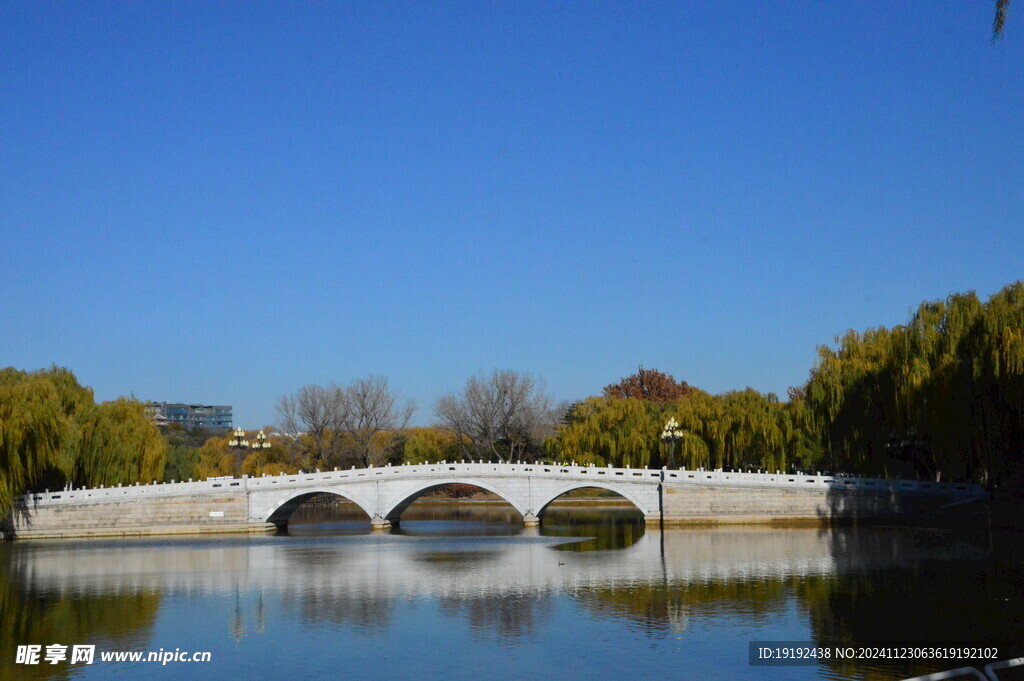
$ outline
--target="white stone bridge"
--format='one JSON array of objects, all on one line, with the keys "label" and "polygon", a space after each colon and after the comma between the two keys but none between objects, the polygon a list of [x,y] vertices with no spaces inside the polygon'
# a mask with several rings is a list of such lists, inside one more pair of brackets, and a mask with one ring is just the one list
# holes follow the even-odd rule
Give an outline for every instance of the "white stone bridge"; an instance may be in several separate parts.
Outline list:
[{"label": "white stone bridge", "polygon": [[3,523],[6,537],[54,537],[157,534],[273,529],[286,527],[291,513],[307,499],[326,493],[350,500],[367,513],[373,526],[381,529],[397,523],[406,507],[425,493],[451,483],[470,484],[498,495],[522,515],[525,525],[537,525],[551,501],[575,489],[593,487],[611,490],[631,502],[651,522],[767,522],[786,519],[826,520],[939,511],[988,497],[981,487],[968,484],[862,478],[712,471],[660,470],[546,464],[439,463],[254,477],[208,479],[203,481],[47,492],[21,496],[14,512]]},{"label": "white stone bridge", "polygon": [[[373,527],[395,525],[404,510],[423,494],[452,483],[473,485],[498,495],[522,515],[526,525],[536,525],[547,506],[555,499],[575,489],[590,487],[604,488],[619,494],[631,502],[647,517],[659,518],[659,491],[661,471],[638,469],[612,469],[588,467],[518,464],[439,463],[431,465],[402,466],[331,472],[283,478],[257,478],[250,481],[250,518],[279,525],[286,522],[292,511],[306,499],[321,493],[337,494],[351,500],[370,516]],[[304,482],[309,489],[296,496],[282,495],[280,484],[286,480],[290,484]]]}]

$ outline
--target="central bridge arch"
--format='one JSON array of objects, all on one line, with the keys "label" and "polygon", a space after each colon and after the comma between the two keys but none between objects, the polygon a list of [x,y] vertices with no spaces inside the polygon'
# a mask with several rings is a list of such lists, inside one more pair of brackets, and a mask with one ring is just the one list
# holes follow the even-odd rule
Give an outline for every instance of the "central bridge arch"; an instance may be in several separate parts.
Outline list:
[{"label": "central bridge arch", "polygon": [[397,523],[408,507],[425,493],[452,484],[468,485],[494,494],[522,516],[525,526],[537,525],[552,501],[576,489],[595,488],[611,491],[623,498],[649,519],[658,517],[661,503],[661,473],[636,470],[609,470],[586,467],[539,465],[459,464],[392,467],[320,472],[290,476],[262,477],[246,482],[250,522],[283,528],[297,507],[318,493],[334,495],[351,501],[368,515],[372,528],[383,528]]},{"label": "central bridge arch", "polygon": [[372,519],[374,515],[372,507],[362,500],[358,499],[356,495],[347,494],[337,488],[322,488],[313,490],[306,490],[282,500],[273,508],[267,514],[262,520],[265,523],[270,523],[280,528],[286,527],[289,519],[293,512],[305,502],[317,496],[324,495],[339,497],[354,504],[367,514],[368,519]]},{"label": "central bridge arch", "polygon": [[490,483],[476,479],[456,477],[446,479],[434,479],[426,481],[410,489],[405,490],[385,508],[381,515],[393,524],[400,519],[401,514],[414,502],[425,493],[450,484],[460,484],[471,485],[490,492],[498,496],[513,507],[516,511],[525,516],[531,511],[520,499]]},{"label": "central bridge arch", "polygon": [[631,503],[646,516],[652,513],[652,509],[650,509],[633,495],[619,486],[612,484],[596,481],[581,481],[566,485],[553,493],[549,493],[537,506],[535,514],[538,518],[542,518],[545,511],[552,502],[563,495],[576,489],[597,488],[604,489],[616,493]]}]

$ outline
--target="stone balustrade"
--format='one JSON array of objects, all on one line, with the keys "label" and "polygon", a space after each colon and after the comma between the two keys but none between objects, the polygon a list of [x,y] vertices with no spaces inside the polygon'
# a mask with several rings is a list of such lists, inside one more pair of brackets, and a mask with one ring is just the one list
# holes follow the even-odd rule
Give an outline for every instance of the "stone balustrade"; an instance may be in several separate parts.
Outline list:
[{"label": "stone balustrade", "polygon": [[457,475],[543,476],[551,478],[606,481],[619,479],[704,485],[761,486],[801,489],[834,489],[932,494],[951,494],[958,497],[987,498],[987,492],[980,485],[968,483],[942,483],[926,481],[845,476],[770,473],[766,472],[749,473],[718,470],[661,470],[549,464],[457,463],[440,462],[435,463],[377,467],[255,477],[251,476],[211,478],[201,481],[140,484],[125,486],[75,489],[34,493],[20,497],[23,502],[34,505],[64,504],[121,499],[145,498],[162,495],[186,495],[235,490],[254,490],[271,488],[301,488],[311,484],[380,479],[396,476],[424,478]]}]

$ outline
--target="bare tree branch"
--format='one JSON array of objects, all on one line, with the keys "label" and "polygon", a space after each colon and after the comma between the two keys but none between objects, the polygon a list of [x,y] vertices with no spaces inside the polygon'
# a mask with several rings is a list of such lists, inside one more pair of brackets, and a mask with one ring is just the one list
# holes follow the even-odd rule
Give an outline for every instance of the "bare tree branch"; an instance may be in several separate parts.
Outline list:
[{"label": "bare tree branch", "polygon": [[411,401],[400,407],[398,403],[399,395],[389,389],[387,377],[371,376],[355,380],[342,391],[345,405],[345,417],[337,431],[343,434],[357,461],[364,466],[383,463],[384,453],[392,447],[408,424],[415,410],[415,404]]},{"label": "bare tree branch", "polygon": [[[278,406],[281,430],[291,439],[294,451],[307,469],[337,464],[341,444],[337,435],[347,416],[348,405],[341,389],[334,385],[326,386],[306,385],[294,395],[280,397]],[[309,437],[309,446],[303,440],[303,436]]]},{"label": "bare tree branch", "polygon": [[[528,457],[531,450],[539,451],[539,445],[552,426],[551,401],[545,392],[543,382],[527,374],[508,370],[496,370],[489,376],[474,376],[467,380],[460,396],[447,395],[439,399],[435,405],[435,413],[443,427],[455,434],[465,452],[492,460],[509,461]],[[467,440],[471,443],[468,449],[465,444]]]}]

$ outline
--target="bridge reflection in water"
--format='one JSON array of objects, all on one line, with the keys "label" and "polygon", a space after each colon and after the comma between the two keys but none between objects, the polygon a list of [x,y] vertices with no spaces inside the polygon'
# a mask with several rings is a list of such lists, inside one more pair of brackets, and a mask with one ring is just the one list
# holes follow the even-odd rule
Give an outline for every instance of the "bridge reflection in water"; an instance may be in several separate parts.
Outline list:
[{"label": "bridge reflection in water", "polygon": [[[550,549],[567,540],[541,535],[536,528],[524,528],[519,538],[504,540],[492,537],[451,539],[369,534],[332,542],[300,539],[282,542],[271,539],[226,537],[206,540],[92,541],[20,545],[12,557],[38,590],[100,590],[110,593],[141,590],[223,592],[237,588],[287,592],[369,594],[382,598],[561,591],[600,586],[608,589],[623,585],[800,578],[885,567],[913,567],[925,562],[982,557],[982,548],[961,542],[895,541],[899,534],[849,530],[785,530],[762,528],[667,531],[647,530],[634,544],[620,551],[568,554]],[[450,554],[456,561],[464,551],[476,557],[461,570],[437,569],[432,558],[439,553]]]},{"label": "bridge reflection in water", "polygon": [[[7,544],[0,549],[5,599],[36,604],[21,608],[39,614],[55,603],[72,614],[79,605],[101,613],[105,604],[144,595],[153,610],[187,603],[189,622],[237,641],[252,639],[267,656],[279,645],[296,646],[294,630],[315,638],[310,645],[342,645],[335,639],[317,638],[340,628],[360,635],[359,640],[437,640],[424,627],[424,602],[449,621],[447,636],[456,636],[464,625],[478,642],[495,641],[501,646],[518,645],[519,657],[554,640],[564,646],[566,621],[583,637],[611,631],[624,642],[636,637],[688,649],[688,666],[710,673],[723,663],[738,674],[707,678],[794,678],[768,667],[760,677],[746,666],[746,640],[790,637],[848,643],[895,639],[986,641],[1024,634],[1024,583],[1018,546],[1001,555],[984,536],[880,528],[798,529],[738,528],[657,531],[637,525],[630,544],[620,550],[570,551],[566,539],[544,535],[560,527],[552,516],[549,529],[515,528],[516,536],[437,536],[429,520],[407,522],[404,533],[340,536],[218,537],[198,539],[104,540]],[[821,669],[822,677],[899,678],[938,669],[935,665],[894,667],[887,663],[849,668],[830,663]],[[628,674],[609,645],[589,653],[588,678],[609,679]],[[413,660],[380,659],[381,673],[409,673],[416,664],[442,664],[431,645],[408,652]],[[154,639],[160,617],[151,615],[136,631],[124,633],[137,642]],[[679,653],[668,652],[645,663],[665,674],[680,664]],[[350,646],[343,648],[349,671],[374,662],[350,658],[364,653]],[[734,658],[727,662],[702,660],[703,649]],[[234,646],[221,643],[220,656],[233,661]],[[296,651],[276,649],[278,657],[294,656]],[[567,616],[566,602],[583,614]],[[55,641],[67,635],[46,632]]]}]

